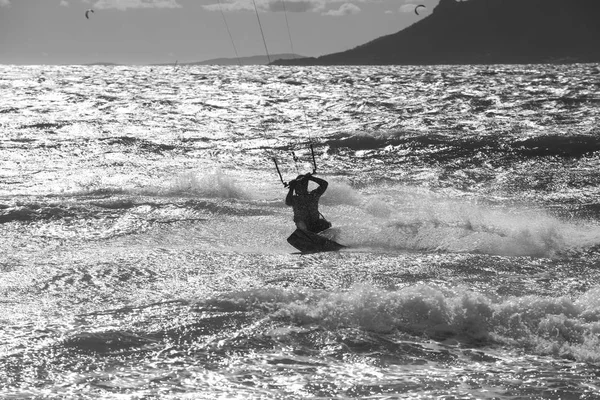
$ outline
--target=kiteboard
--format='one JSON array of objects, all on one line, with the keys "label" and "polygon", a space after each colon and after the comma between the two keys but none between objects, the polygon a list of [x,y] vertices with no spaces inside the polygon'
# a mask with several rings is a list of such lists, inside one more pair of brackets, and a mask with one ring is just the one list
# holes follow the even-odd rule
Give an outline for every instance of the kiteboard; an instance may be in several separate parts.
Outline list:
[{"label": "kiteboard", "polygon": [[319,234],[301,230],[297,228],[287,239],[288,243],[303,253],[337,251],[347,246],[345,246],[340,244]]}]

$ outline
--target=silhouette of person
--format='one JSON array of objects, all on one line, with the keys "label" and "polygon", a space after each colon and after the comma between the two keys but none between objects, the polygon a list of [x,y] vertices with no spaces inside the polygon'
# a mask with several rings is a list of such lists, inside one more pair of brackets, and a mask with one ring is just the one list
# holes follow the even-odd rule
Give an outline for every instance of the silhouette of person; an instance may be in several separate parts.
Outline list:
[{"label": "silhouette of person", "polygon": [[[319,199],[327,189],[328,182],[322,179],[315,177],[310,173],[304,175],[300,175],[289,183],[289,191],[284,202],[293,208],[294,215],[293,220],[296,224],[297,228],[304,231],[308,231],[316,233],[323,231],[331,227],[331,223],[326,220],[318,210]],[[308,190],[309,180],[317,183],[318,187],[310,192]]]}]

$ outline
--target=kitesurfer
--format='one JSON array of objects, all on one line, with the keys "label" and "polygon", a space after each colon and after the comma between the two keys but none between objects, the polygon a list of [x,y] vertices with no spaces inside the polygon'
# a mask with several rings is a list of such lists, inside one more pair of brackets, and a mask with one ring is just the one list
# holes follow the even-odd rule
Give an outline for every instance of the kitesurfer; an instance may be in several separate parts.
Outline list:
[{"label": "kitesurfer", "polygon": [[[304,175],[300,175],[289,183],[289,191],[285,200],[286,205],[293,207],[294,217],[293,219],[298,229],[317,233],[325,230],[331,227],[331,223],[324,219],[318,209],[319,200],[327,188],[328,182],[322,179],[315,177],[310,172]],[[317,188],[309,192],[308,188],[309,180],[318,184]]]}]

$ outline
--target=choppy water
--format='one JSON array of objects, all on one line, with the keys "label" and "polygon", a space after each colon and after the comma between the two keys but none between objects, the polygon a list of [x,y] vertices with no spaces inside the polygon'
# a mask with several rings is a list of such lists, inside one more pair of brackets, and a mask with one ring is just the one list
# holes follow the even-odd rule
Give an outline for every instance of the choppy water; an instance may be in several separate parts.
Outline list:
[{"label": "choppy water", "polygon": [[[287,399],[329,398],[560,399],[600,399],[600,69],[598,65],[551,66],[270,68],[266,67],[0,67],[0,398],[212,399],[217,398]],[[286,180],[312,168],[307,142],[313,140],[319,174],[331,183],[321,205],[348,251],[298,256],[285,240],[294,228],[271,157],[276,156]]]}]

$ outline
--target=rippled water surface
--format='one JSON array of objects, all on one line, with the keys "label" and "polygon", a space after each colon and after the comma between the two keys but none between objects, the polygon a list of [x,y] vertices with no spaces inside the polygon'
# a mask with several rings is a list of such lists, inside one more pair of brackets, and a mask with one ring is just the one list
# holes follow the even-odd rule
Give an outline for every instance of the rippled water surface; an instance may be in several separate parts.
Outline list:
[{"label": "rippled water surface", "polygon": [[[599,65],[404,67],[204,67],[0,66],[0,397],[10,399],[94,398],[161,399],[251,398],[256,399],[402,398],[487,399],[600,399],[600,69]],[[339,252],[300,255],[284,240],[295,229],[272,157],[276,158],[285,181],[312,169],[311,141],[319,175],[330,182],[320,210],[333,222],[337,240],[349,247]]]}]

